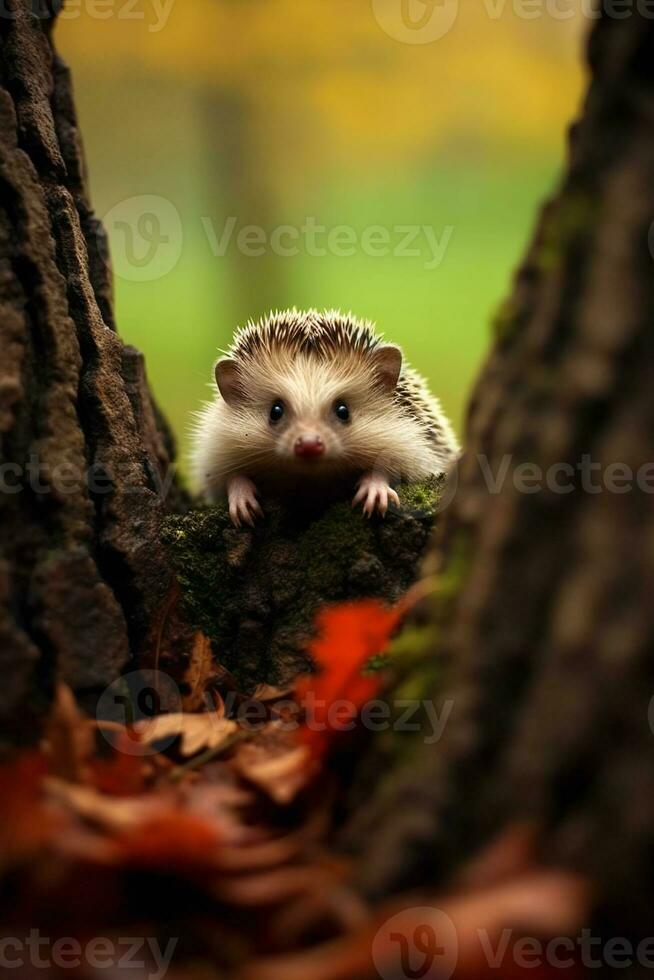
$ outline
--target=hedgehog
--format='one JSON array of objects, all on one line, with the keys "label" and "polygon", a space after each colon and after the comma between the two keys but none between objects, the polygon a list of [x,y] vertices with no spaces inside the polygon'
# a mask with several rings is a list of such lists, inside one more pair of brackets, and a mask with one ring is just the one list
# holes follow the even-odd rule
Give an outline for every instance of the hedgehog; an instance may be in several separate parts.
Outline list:
[{"label": "hedgehog", "polygon": [[237,527],[263,516],[259,494],[302,500],[336,486],[353,492],[352,506],[361,505],[365,516],[386,515],[389,504],[400,505],[394,483],[415,481],[445,472],[459,451],[454,431],[422,377],[403,361],[402,349],[379,336],[372,323],[338,311],[278,311],[237,330],[231,347],[215,364],[216,397],[195,417],[191,465],[195,481],[204,499],[211,503],[227,498],[230,520]]}]

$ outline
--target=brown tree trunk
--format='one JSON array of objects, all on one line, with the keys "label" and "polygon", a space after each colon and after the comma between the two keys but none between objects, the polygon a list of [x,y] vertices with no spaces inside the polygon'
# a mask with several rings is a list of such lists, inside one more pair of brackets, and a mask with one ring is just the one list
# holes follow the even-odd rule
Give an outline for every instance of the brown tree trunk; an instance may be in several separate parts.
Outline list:
[{"label": "brown tree trunk", "polygon": [[50,4],[8,0],[1,16],[0,159],[0,570],[0,721],[4,730],[25,716],[25,706],[45,697],[55,675],[88,695],[110,682],[145,641],[154,610],[170,587],[170,574],[160,546],[159,527],[164,511],[179,498],[175,486],[169,487],[173,446],[148,390],[141,354],[122,343],[115,331],[105,233],[90,208],[68,70],[55,53],[50,39],[54,19]]},{"label": "brown tree trunk", "polygon": [[[568,172],[556,197],[546,206],[511,297],[497,321],[497,340],[473,394],[455,498],[442,518],[434,557],[442,569],[444,590],[422,613],[427,626],[437,627],[437,640],[424,650],[448,667],[436,701],[452,700],[452,712],[442,740],[396,770],[359,814],[349,838],[362,852],[361,874],[367,890],[377,894],[444,879],[506,824],[527,818],[537,825],[542,859],[582,869],[595,883],[614,936],[650,928],[654,899],[651,858],[654,848],[654,737],[647,714],[654,689],[654,328],[654,270],[651,248],[654,213],[654,24],[633,9],[624,19],[603,15],[592,30],[588,55],[593,78],[581,122],[572,131]],[[624,463],[632,472],[631,490],[624,492],[624,471],[609,467]],[[489,485],[488,473],[501,478],[503,462],[507,469],[497,489]]]}]

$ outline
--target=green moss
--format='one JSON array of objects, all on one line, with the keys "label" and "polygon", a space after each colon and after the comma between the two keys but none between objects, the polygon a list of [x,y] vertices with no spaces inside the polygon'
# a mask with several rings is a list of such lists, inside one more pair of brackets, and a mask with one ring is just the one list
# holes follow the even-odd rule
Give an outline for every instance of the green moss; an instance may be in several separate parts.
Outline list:
[{"label": "green moss", "polygon": [[229,578],[214,560],[214,555],[223,549],[223,534],[229,525],[229,521],[225,506],[191,511],[182,517],[171,517],[164,523],[163,536],[172,555],[179,584],[182,590],[188,619],[192,625],[211,636],[221,619],[222,610],[229,597]]},{"label": "green moss", "polygon": [[434,646],[436,639],[436,631],[431,623],[417,625],[409,624],[395,637],[388,651],[388,657],[395,666],[399,668],[403,666],[410,665],[423,656],[425,650]]},{"label": "green moss", "polygon": [[539,245],[535,258],[535,263],[542,271],[550,271],[561,266],[571,247],[591,231],[597,215],[597,204],[586,190],[568,190],[544,215]]},{"label": "green moss", "polygon": [[[448,562],[436,580],[434,593],[427,601],[429,609],[426,618],[423,611],[416,623],[410,620],[393,640],[386,654],[386,666],[392,671],[392,680],[388,695],[391,704],[432,700],[439,689],[443,676],[443,662],[441,652],[441,638],[443,628],[451,615],[453,605],[460,593],[469,573],[472,555],[472,548],[468,533],[461,529],[450,545]],[[411,751],[416,739],[411,733],[400,733],[393,731],[393,737],[387,738],[385,751],[390,762]]]},{"label": "green moss", "polygon": [[518,312],[518,308],[514,300],[510,298],[502,302],[493,319],[492,324],[493,336],[500,342],[508,340],[514,336],[518,331],[520,320]]},{"label": "green moss", "polygon": [[361,512],[353,509],[349,503],[340,503],[332,506],[324,515],[309,526],[299,542],[299,554],[307,581],[308,588],[311,592],[315,590],[331,592],[338,589],[351,564],[353,555],[369,552],[373,547],[373,532],[370,522],[362,519]]},{"label": "green moss", "polygon": [[424,703],[433,701],[442,682],[443,670],[438,644],[439,630],[432,623],[416,625],[409,623],[394,639],[385,655],[374,660],[379,668],[385,668],[390,675],[391,681],[384,694],[384,699],[390,706],[391,720],[387,729],[374,734],[374,746],[370,749],[377,763],[372,768],[378,776],[375,791],[379,788],[378,784],[410,762],[411,757],[423,747],[425,738],[433,734],[432,720],[428,716]]},{"label": "green moss", "polygon": [[469,571],[472,555],[472,548],[468,533],[464,529],[460,529],[454,538],[449,550],[447,563],[439,577],[436,598],[439,603],[446,605],[458,596]]},{"label": "green moss", "polygon": [[413,510],[435,515],[443,489],[444,477],[440,476],[418,483],[401,485],[398,490],[402,509]]},{"label": "green moss", "polygon": [[388,664],[392,668],[394,679],[392,686],[392,694],[394,698],[405,698],[420,699],[430,696],[435,689],[440,672],[440,661],[438,649],[438,629],[432,623],[416,625],[409,623],[394,639],[387,653]]},{"label": "green moss", "polygon": [[374,674],[383,671],[391,665],[391,659],[387,653],[381,653],[373,656],[368,660],[363,669],[362,673],[367,674]]}]

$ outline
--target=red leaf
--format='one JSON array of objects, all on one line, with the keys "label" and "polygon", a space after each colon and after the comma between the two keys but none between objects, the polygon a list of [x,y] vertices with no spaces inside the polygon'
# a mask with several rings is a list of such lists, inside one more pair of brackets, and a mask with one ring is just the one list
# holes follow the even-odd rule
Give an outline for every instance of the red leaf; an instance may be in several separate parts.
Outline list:
[{"label": "red leaf", "polygon": [[318,633],[308,649],[321,673],[303,676],[296,682],[296,694],[305,711],[305,722],[300,731],[301,740],[309,746],[315,755],[322,756],[328,748],[330,739],[335,732],[349,730],[362,705],[374,696],[380,686],[379,676],[363,676],[360,671],[370,657],[383,652],[402,614],[401,610],[388,608],[375,600],[363,600],[330,607],[320,612],[316,622]]},{"label": "red leaf", "polygon": [[131,742],[130,736],[119,736],[113,753],[107,758],[94,758],[88,763],[87,770],[90,783],[98,790],[109,795],[126,796],[137,794],[144,790],[146,779],[151,769],[146,760],[138,755],[128,754],[122,747],[125,742]]},{"label": "red leaf", "polygon": [[59,826],[59,821],[56,815],[46,808],[43,795],[43,780],[48,771],[48,762],[40,752],[29,752],[20,756],[10,763],[0,766],[0,799],[2,803],[2,819],[0,823],[0,869],[32,857],[54,836]]},{"label": "red leaf", "polygon": [[137,867],[170,872],[206,871],[211,864],[220,841],[218,828],[203,818],[175,809],[171,809],[121,833],[116,841],[127,863]]}]

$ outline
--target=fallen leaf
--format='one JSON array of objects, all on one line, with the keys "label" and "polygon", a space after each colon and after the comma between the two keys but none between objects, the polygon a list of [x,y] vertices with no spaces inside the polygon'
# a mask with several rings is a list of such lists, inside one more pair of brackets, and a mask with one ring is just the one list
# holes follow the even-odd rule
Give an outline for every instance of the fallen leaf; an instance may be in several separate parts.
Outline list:
[{"label": "fallen leaf", "polygon": [[[588,919],[592,892],[584,877],[565,871],[534,866],[533,849],[527,847],[528,834],[521,827],[512,827],[470,865],[470,874],[462,876],[462,881],[488,880],[497,883],[451,895],[411,896],[411,903],[396,901],[376,909],[374,918],[343,937],[306,950],[250,962],[238,975],[238,980],[352,980],[376,980],[380,976],[405,976],[405,964],[398,962],[401,947],[397,937],[405,937],[407,951],[426,926],[444,935],[443,946],[434,946],[432,963],[425,962],[421,977],[452,976],[451,954],[456,957],[455,977],[459,980],[491,980],[501,975],[502,980],[555,980],[559,977],[580,978],[586,975],[577,952],[570,965],[528,962],[524,967],[511,950],[521,938],[536,937],[546,942],[551,937],[574,936]],[[510,938],[499,965],[489,958],[489,950],[499,950],[506,929]],[[235,901],[253,900],[267,892],[262,885],[243,895],[230,893]],[[449,922],[456,944],[447,942],[449,930],[442,925]],[[434,915],[434,926],[424,917]]]},{"label": "fallen leaf", "polygon": [[189,665],[185,672],[183,680],[188,684],[189,692],[182,698],[182,706],[185,712],[192,712],[206,706],[206,686],[208,681],[216,672],[216,666],[214,662],[211,641],[206,635],[199,631],[195,633],[189,661]]},{"label": "fallen leaf", "polygon": [[121,798],[104,795],[92,787],[72,784],[55,777],[45,777],[44,786],[50,798],[90,822],[111,831],[122,830],[143,822],[152,815],[161,807],[160,797],[143,795],[126,798]]},{"label": "fallen leaf", "polygon": [[307,746],[298,744],[289,733],[277,731],[272,724],[268,726],[254,739],[239,746],[231,762],[232,767],[242,776],[262,790],[278,805],[287,805],[306,784],[315,769],[312,757]]},{"label": "fallen leaf", "polygon": [[309,653],[320,669],[318,674],[301,676],[296,683],[296,695],[305,712],[305,721],[300,730],[300,736],[304,744],[308,745],[314,755],[320,757],[327,751],[331,739],[336,732],[349,729],[363,704],[374,696],[380,685],[380,677],[376,675],[364,675],[360,672],[368,659],[384,651],[402,615],[402,610],[388,608],[375,600],[363,600],[330,607],[320,612],[316,620],[317,634],[309,647]]},{"label": "fallen leaf", "polygon": [[59,682],[56,686],[55,695],[46,727],[45,748],[51,772],[73,782],[84,782],[84,764],[94,751],[93,729],[89,721],[80,711],[72,691],[65,683]]},{"label": "fallen leaf", "polygon": [[[317,890],[329,890],[341,882],[335,871],[315,865],[280,868],[253,875],[221,879],[216,888],[217,895],[224,901],[250,907],[256,907],[277,904],[293,899],[300,895],[311,895]],[[312,976],[310,970],[305,976]]]},{"label": "fallen leaf", "polygon": [[263,702],[271,701],[283,698],[293,691],[293,686],[289,685],[285,687],[277,687],[273,685],[265,684],[260,684],[255,689],[251,697],[252,700]]},{"label": "fallen leaf", "polygon": [[282,837],[274,837],[258,843],[250,843],[246,846],[240,846],[228,845],[222,848],[219,857],[219,865],[224,870],[232,872],[258,871],[267,869],[287,863],[296,858],[300,855],[307,842],[304,834],[296,832]]},{"label": "fallen leaf", "polygon": [[205,748],[218,748],[240,729],[237,723],[223,717],[221,713],[212,711],[200,713],[174,713],[160,716],[137,723],[135,727],[144,742],[150,744],[168,739],[172,740],[178,736],[182,739],[180,749],[182,756],[190,757]]},{"label": "fallen leaf", "polygon": [[45,756],[38,752],[30,752],[18,757],[15,761],[0,766],[0,799],[2,803],[2,819],[0,823],[0,870],[16,865],[36,855],[55,835],[60,825],[60,820],[54,812],[46,807],[43,791],[43,780],[49,768]]},{"label": "fallen leaf", "polygon": [[[109,757],[91,759],[87,766],[87,779],[98,790],[109,795],[124,796],[134,795],[144,790],[147,779],[151,777],[153,770],[152,762],[144,756],[134,755],[132,751],[133,737],[126,731],[118,734],[114,745],[114,749]],[[124,743],[128,743],[128,751],[123,750]]]},{"label": "fallen leaf", "polygon": [[125,861],[136,868],[161,869],[167,872],[198,870],[203,873],[212,866],[221,840],[218,825],[194,814],[173,808],[156,814],[143,821],[123,829],[116,837],[116,843]]}]

